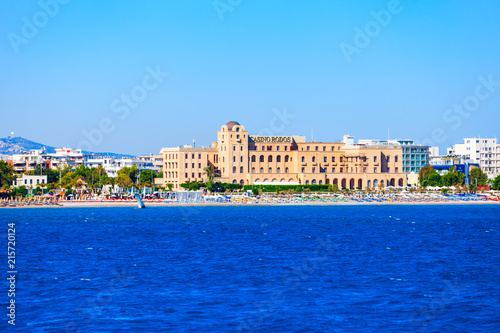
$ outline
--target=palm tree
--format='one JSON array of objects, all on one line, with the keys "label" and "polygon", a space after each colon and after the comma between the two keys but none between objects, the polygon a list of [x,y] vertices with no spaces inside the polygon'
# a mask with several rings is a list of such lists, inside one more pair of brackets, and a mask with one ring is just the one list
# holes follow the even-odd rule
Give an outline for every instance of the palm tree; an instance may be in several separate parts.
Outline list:
[{"label": "palm tree", "polygon": [[218,176],[217,171],[218,170],[213,169],[212,166],[206,166],[203,170],[203,174],[207,176],[208,182],[208,183],[212,184],[214,179],[214,178]]}]

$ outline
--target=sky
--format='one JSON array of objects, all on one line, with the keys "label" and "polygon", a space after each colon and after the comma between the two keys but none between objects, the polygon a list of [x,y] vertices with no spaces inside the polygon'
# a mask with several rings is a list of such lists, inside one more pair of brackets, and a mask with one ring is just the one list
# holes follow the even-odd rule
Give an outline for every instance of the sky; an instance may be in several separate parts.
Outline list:
[{"label": "sky", "polygon": [[500,36],[500,1],[430,1],[273,0],[93,1],[58,0],[23,1],[6,0],[0,2],[0,137],[19,136],[51,146],[81,148],[85,150],[135,154],[156,154],[163,148],[195,143],[206,147],[216,140],[216,132],[229,120],[239,121],[251,135],[302,135],[317,141],[340,141],[345,133],[360,139],[411,139],[445,149],[467,137],[495,137],[500,134]]}]

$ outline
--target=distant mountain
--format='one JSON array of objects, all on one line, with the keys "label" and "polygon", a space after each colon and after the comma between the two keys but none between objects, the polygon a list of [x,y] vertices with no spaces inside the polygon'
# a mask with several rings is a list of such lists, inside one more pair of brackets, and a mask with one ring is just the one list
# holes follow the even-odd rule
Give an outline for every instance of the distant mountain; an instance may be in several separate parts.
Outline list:
[{"label": "distant mountain", "polygon": [[[28,152],[35,149],[40,149],[45,147],[48,153],[55,153],[56,148],[39,143],[20,137],[7,137],[5,138],[0,138],[0,154],[10,155],[19,153],[24,152]],[[83,153],[119,157],[133,157],[132,155],[124,154],[120,154],[108,152],[93,152],[83,151]]]},{"label": "distant mountain", "polygon": [[0,154],[5,154],[10,155],[23,152],[28,152],[35,149],[40,149],[44,147],[46,148],[48,153],[55,153],[55,148],[32,141],[21,137],[9,137],[0,139]]}]

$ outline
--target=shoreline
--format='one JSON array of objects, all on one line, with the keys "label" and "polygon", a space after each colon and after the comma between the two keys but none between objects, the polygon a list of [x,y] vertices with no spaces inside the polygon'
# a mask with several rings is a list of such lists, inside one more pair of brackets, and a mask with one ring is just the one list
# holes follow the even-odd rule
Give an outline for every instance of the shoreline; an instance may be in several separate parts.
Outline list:
[{"label": "shoreline", "polygon": [[[384,205],[407,205],[411,206],[416,205],[499,205],[500,202],[488,201],[452,201],[444,202],[440,201],[418,202],[368,202],[343,201],[339,202],[272,202],[250,203],[175,203],[153,202],[144,202],[146,208],[151,207],[197,207],[220,206],[301,206],[344,206],[371,205],[375,206]],[[137,202],[83,202],[64,202],[57,205],[37,205],[6,207],[0,207],[9,209],[22,208],[95,208],[126,207],[138,207]]]}]

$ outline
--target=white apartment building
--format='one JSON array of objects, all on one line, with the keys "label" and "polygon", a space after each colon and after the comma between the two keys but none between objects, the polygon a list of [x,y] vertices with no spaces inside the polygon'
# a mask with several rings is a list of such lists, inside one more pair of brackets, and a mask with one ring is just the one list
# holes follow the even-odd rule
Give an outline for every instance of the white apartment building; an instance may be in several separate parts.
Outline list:
[{"label": "white apartment building", "polygon": [[464,138],[464,144],[455,144],[452,148],[448,148],[448,155],[455,155],[462,156],[466,159],[470,159],[472,163],[478,163],[481,169],[487,174],[489,178],[494,178],[500,174],[500,145],[498,143],[496,138]]},{"label": "white apartment building", "polygon": [[38,149],[36,150],[32,150],[28,153],[13,154],[11,158],[13,165],[14,172],[19,174],[22,173],[35,170],[36,166],[40,164],[45,166],[46,168],[44,156],[46,153],[46,149]]},{"label": "white apartment building", "polygon": [[162,168],[154,165],[152,161],[148,161],[143,159],[135,158],[126,158],[104,157],[90,157],[84,162],[85,166],[92,168],[97,168],[100,164],[106,171],[107,176],[112,178],[117,177],[117,172],[124,167],[128,167],[137,166],[139,171],[144,170],[149,170],[158,171]]},{"label": "white apartment building", "polygon": [[438,147],[430,147],[429,149],[430,153],[429,158],[429,163],[431,166],[434,165],[441,165],[442,161],[442,156],[440,156],[440,148]]},{"label": "white apartment building", "polygon": [[77,167],[82,164],[83,164],[86,156],[82,152],[80,149],[76,149],[63,147],[64,148],[57,148],[55,153],[46,154],[44,157],[48,160],[50,160],[50,168],[52,169],[61,166],[71,165],[72,166]]},{"label": "white apartment building", "polygon": [[39,176],[41,175],[29,175],[23,174],[21,177],[17,178],[13,181],[13,186],[16,187],[24,186],[28,188],[34,188],[38,186],[44,187],[47,182],[47,176],[45,175]]}]

